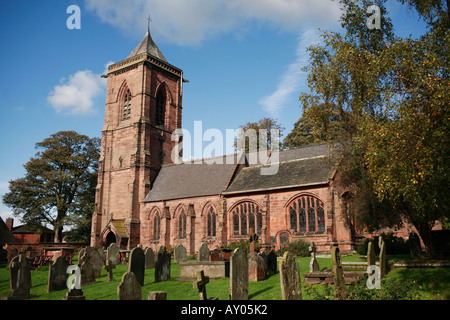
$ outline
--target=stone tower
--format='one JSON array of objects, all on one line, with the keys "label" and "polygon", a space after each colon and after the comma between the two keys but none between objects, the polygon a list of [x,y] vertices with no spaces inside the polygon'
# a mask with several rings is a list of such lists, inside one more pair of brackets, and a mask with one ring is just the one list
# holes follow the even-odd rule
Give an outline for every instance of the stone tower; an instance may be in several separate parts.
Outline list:
[{"label": "stone tower", "polygon": [[181,70],[168,63],[166,59],[153,41],[149,27],[144,38],[125,60],[110,65],[108,69],[104,127],[102,133],[101,154],[99,163],[98,182],[96,192],[96,210],[92,217],[91,246],[100,247],[115,242],[122,248],[132,248],[140,242],[140,215],[142,202],[151,188],[151,184],[162,165],[172,163],[171,152],[178,142],[172,140],[172,131],[181,127],[182,111],[182,92],[183,74]]}]

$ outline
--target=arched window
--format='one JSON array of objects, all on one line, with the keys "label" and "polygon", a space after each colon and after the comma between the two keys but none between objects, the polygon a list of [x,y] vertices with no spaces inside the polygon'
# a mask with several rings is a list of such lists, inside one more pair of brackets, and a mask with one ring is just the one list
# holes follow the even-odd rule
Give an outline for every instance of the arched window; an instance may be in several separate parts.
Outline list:
[{"label": "arched window", "polygon": [[322,201],[313,196],[307,195],[302,195],[292,201],[288,208],[289,219],[290,225],[290,229],[295,233],[324,233],[325,229],[325,216],[324,205]]},{"label": "arched window", "polygon": [[179,215],[178,220],[178,236],[183,239],[186,238],[186,216],[184,210],[185,209],[182,209]]},{"label": "arched window", "polygon": [[215,237],[216,235],[216,215],[212,206],[210,206],[207,212],[207,236],[210,237]]},{"label": "arched window", "polygon": [[261,234],[262,224],[262,217],[261,208],[256,204],[252,202],[247,201],[240,204],[234,208],[232,212],[233,226],[233,235],[237,236],[242,235],[240,236],[249,234],[251,228],[253,230],[259,235]]},{"label": "arched window", "polygon": [[155,120],[155,124],[158,125],[163,125],[164,123],[165,118],[166,100],[166,93],[164,87],[165,86],[161,86],[156,96],[156,105]]},{"label": "arched window", "polygon": [[159,240],[160,238],[160,217],[158,212],[155,213],[153,220],[153,239],[155,240]]},{"label": "arched window", "polygon": [[123,120],[130,118],[131,110],[131,93],[129,89],[127,89],[123,101]]}]

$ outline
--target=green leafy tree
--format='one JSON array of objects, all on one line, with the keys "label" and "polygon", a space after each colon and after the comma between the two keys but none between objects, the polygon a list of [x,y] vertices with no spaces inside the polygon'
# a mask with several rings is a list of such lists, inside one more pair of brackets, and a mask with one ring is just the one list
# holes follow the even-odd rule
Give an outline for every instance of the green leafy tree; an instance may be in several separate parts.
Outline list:
[{"label": "green leafy tree", "polygon": [[3,202],[12,209],[16,216],[21,216],[22,221],[31,227],[37,228],[46,224],[52,225],[55,233],[55,242],[61,242],[63,227],[70,223],[69,217],[73,218],[83,216],[86,220],[92,214],[94,201],[95,183],[98,167],[98,160],[100,152],[100,138],[90,138],[72,131],[62,131],[52,135],[43,141],[36,144],[37,154],[24,165],[26,172],[25,177],[9,182],[9,192],[4,195]]},{"label": "green leafy tree", "polygon": [[[389,224],[407,221],[413,224],[419,232],[429,253],[433,252],[430,232],[436,220],[447,220],[449,212],[449,131],[449,75],[448,70],[450,54],[449,50],[448,7],[445,1],[406,1],[411,8],[415,8],[429,26],[426,32],[417,39],[402,39],[394,36],[392,25],[382,1],[374,1],[381,9],[381,29],[369,29],[366,25],[368,15],[365,10],[373,2],[365,1],[340,0],[344,10],[341,22],[346,34],[323,32],[324,45],[310,47],[310,64],[304,69],[309,72],[308,81],[312,93],[300,95],[303,109],[314,109],[320,113],[332,108],[339,117],[341,133],[332,135],[330,127],[322,125],[326,116],[312,118],[315,124],[332,143],[340,142],[343,150],[339,167],[343,176],[342,183],[353,190],[354,216],[372,229]],[[322,112],[318,106],[322,104],[326,106]]]},{"label": "green leafy tree", "polygon": [[[247,151],[259,150],[260,146],[265,147],[268,151],[272,146],[272,142],[274,138],[278,138],[282,136],[282,132],[284,129],[277,121],[276,119],[268,118],[263,118],[256,122],[248,122],[240,126],[241,131],[234,143],[234,147],[237,149],[240,147],[239,142],[240,139],[243,139],[244,150]],[[261,141],[260,137],[261,137],[260,130],[266,130],[267,134],[267,139],[265,136]],[[271,130],[278,130],[280,136],[276,137],[272,137]],[[254,133],[254,138],[252,137],[251,133]],[[256,144],[253,147],[252,144]]]}]

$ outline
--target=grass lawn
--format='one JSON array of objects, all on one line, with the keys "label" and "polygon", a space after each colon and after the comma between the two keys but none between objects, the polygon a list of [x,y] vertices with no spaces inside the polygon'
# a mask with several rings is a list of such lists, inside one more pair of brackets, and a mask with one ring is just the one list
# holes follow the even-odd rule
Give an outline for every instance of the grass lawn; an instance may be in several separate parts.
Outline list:
[{"label": "grass lawn", "polygon": [[[425,268],[421,269],[399,269],[389,272],[387,278],[414,283],[422,299],[432,300],[439,299],[450,299],[450,268]],[[198,292],[193,288],[192,281],[177,281],[179,274],[179,266],[172,262],[171,281],[154,283],[154,269],[145,269],[145,281],[142,290],[143,299],[146,300],[149,291],[168,291],[168,300],[198,300]],[[102,270],[101,277],[96,279],[96,283],[81,287],[87,300],[117,300],[117,288],[122,276],[126,271],[127,265],[117,265],[113,272],[115,281],[107,282],[107,272]],[[249,300],[281,300],[279,272],[263,281],[249,283]],[[36,295],[35,300],[61,300],[68,290],[64,290],[47,293],[48,266],[43,267],[32,271],[32,294]],[[207,287],[207,297],[217,297],[221,300],[228,300],[229,292],[229,278],[215,280],[211,279]],[[0,296],[7,296],[9,291],[9,272],[6,265],[0,265]],[[310,257],[297,258],[301,275],[309,271]],[[332,268],[331,259],[327,258],[317,258],[322,270]],[[355,256],[343,257],[343,261],[364,261]],[[305,291],[302,296],[306,301],[311,299]],[[388,258],[398,260],[397,256]],[[302,275],[302,286],[304,280]]]}]

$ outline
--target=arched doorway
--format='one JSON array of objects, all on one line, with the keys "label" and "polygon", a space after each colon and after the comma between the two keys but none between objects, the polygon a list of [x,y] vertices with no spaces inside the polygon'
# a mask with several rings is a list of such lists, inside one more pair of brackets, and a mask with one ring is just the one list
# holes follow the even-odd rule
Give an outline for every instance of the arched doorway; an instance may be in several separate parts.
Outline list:
[{"label": "arched doorway", "polygon": [[117,243],[117,240],[115,235],[114,232],[110,231],[107,235],[105,239],[105,243],[106,247],[110,247],[108,246],[112,243]]}]

